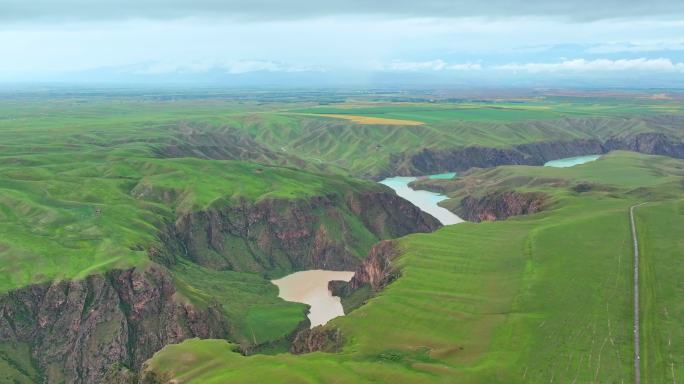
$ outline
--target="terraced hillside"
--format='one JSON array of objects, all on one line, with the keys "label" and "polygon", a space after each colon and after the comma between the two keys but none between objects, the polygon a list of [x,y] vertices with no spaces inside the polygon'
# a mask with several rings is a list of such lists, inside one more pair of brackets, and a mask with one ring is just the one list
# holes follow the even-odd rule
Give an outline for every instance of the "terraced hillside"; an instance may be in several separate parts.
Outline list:
[{"label": "terraced hillside", "polygon": [[[481,383],[504,382],[627,382],[632,381],[631,254],[628,208],[636,202],[653,201],[639,208],[638,215],[645,267],[649,270],[642,289],[649,298],[642,311],[645,321],[646,376],[656,381],[672,373],[677,378],[683,373],[677,362],[682,350],[676,338],[684,319],[676,301],[681,292],[676,275],[682,273],[679,262],[659,263],[664,259],[673,261],[682,251],[678,236],[670,236],[681,217],[684,161],[622,152],[607,155],[599,161],[568,169],[541,169],[537,167],[502,167],[478,174],[478,180],[485,185],[509,178],[509,184],[526,178],[525,188],[549,194],[552,202],[542,213],[491,222],[461,224],[440,229],[436,233],[411,235],[398,240],[401,255],[395,262],[402,276],[361,307],[325,327],[341,330],[345,343],[341,353],[314,353],[305,355],[241,356],[224,340],[190,340],[164,349],[146,364],[147,378],[182,383],[206,383],[284,380],[290,382],[362,382],[442,382]],[[576,185],[593,185],[589,190],[577,190]],[[653,278],[658,267],[670,269]]]}]

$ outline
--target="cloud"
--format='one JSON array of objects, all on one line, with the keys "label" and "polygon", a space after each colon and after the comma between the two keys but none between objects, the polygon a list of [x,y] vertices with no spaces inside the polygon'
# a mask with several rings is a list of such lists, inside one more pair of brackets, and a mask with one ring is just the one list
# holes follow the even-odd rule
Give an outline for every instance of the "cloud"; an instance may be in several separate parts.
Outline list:
[{"label": "cloud", "polygon": [[465,63],[463,64],[456,64],[450,65],[446,68],[448,69],[455,70],[462,70],[466,71],[471,70],[481,70],[482,68],[481,64],[475,63]]},{"label": "cloud", "polygon": [[684,14],[684,2],[677,0],[601,0],[491,0],[487,1],[475,0],[376,0],[372,1],[362,0],[222,0],[43,0],[3,0],[0,4],[0,20],[13,21],[36,20],[57,20],[152,19],[182,18],[200,16],[229,16],[238,19],[263,19],[278,20],[347,15],[381,15],[391,17],[525,17],[529,16],[554,17],[580,21],[620,18],[640,18],[654,16],[670,17]]},{"label": "cloud", "polygon": [[635,42],[618,42],[598,44],[587,49],[585,52],[602,54],[611,53],[645,52],[670,51],[684,51],[684,40],[677,40],[675,41],[657,41]]},{"label": "cloud", "polygon": [[407,72],[430,71],[434,71],[453,70],[458,71],[479,70],[482,68],[480,64],[476,63],[470,63],[450,64],[440,59],[435,60],[417,62],[397,61],[388,64],[377,66],[377,69],[383,71]]},{"label": "cloud", "polygon": [[216,71],[232,75],[256,72],[322,72],[322,68],[318,68],[303,66],[298,66],[279,62],[266,60],[229,60],[231,61],[217,62],[199,61],[184,63],[169,63],[157,62],[139,66],[132,70],[123,68],[124,71],[130,71],[135,74],[148,75],[187,74],[201,74]]},{"label": "cloud", "polygon": [[582,59],[567,60],[556,63],[525,63],[521,64],[515,63],[494,66],[493,69],[509,71],[523,71],[532,73],[551,72],[601,72],[624,71],[676,72],[684,72],[684,63],[678,63],[666,58],[639,58],[635,59],[619,59],[615,60],[605,59],[588,60]]}]

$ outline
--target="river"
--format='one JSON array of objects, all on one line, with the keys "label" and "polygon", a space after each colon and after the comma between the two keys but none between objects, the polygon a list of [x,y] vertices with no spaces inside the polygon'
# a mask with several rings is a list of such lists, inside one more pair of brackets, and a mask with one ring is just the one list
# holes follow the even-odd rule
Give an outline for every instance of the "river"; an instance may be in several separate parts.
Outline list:
[{"label": "river", "polygon": [[333,295],[328,289],[328,283],[331,281],[350,281],[355,272],[343,271],[315,270],[309,270],[294,273],[277,280],[271,280],[279,289],[279,296],[287,301],[303,303],[310,305],[310,311],[308,315],[312,327],[325,324],[330,320],[336,317],[344,315],[343,308],[339,297]]},{"label": "river", "polygon": [[[440,202],[449,198],[445,195],[425,190],[415,190],[409,187],[410,182],[417,180],[417,177],[393,177],[382,180],[381,183],[390,187],[400,196],[409,201],[419,208],[437,219],[444,225],[460,224],[463,220],[452,212],[438,205],[439,201]],[[428,178],[437,179],[449,179],[454,177],[455,173],[442,174],[427,176]]]},{"label": "river", "polygon": [[[323,325],[333,318],[344,315],[344,311],[339,297],[333,296],[328,287],[329,281],[350,281],[355,272],[345,271],[309,270],[294,273],[271,282],[279,287],[279,296],[287,301],[303,303],[310,305],[310,311],[308,315],[312,328],[318,325]],[[380,182],[390,187],[400,196],[409,201],[422,210],[436,218],[444,225],[449,225],[464,222],[457,215],[438,205],[439,202],[449,198],[445,195],[423,190],[414,190],[407,185],[418,178],[414,177],[391,177]],[[450,179],[454,177],[455,172],[426,176],[433,179]]]},{"label": "river", "polygon": [[559,159],[550,161],[545,163],[544,166],[550,167],[565,168],[586,163],[597,160],[601,155],[588,155],[586,156],[582,156],[566,158]]}]

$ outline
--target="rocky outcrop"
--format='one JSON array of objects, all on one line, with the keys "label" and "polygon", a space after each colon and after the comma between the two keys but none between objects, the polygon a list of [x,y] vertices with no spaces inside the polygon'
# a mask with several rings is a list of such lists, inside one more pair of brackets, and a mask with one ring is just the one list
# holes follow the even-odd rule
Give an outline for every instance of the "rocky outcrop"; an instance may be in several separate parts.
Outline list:
[{"label": "rocky outcrop", "polygon": [[368,256],[355,271],[355,274],[348,284],[347,289],[353,291],[367,284],[375,291],[380,290],[393,281],[399,276],[399,272],[392,264],[392,260],[398,256],[399,252],[395,241],[388,240],[380,242],[373,246],[370,251]]},{"label": "rocky outcrop", "polygon": [[349,282],[337,281],[333,281],[329,282],[328,287],[331,291],[333,295],[340,297],[346,313],[361,305],[367,300],[400,276],[400,271],[394,267],[392,262],[400,253],[397,247],[397,242],[390,240],[386,240],[375,244],[371,249],[368,256],[357,268],[354,276]]},{"label": "rocky outcrop", "polygon": [[315,352],[319,351],[324,352],[336,352],[340,350],[344,342],[341,331],[337,328],[334,328],[322,326],[318,326],[312,329],[307,329],[303,330],[297,334],[291,345],[290,352],[294,354],[301,354]]},{"label": "rocky outcrop", "polygon": [[529,214],[535,213],[543,210],[548,200],[545,194],[537,192],[529,192],[523,193],[514,191],[493,192],[482,197],[467,196],[461,200],[456,212],[459,216],[466,220],[475,222],[501,220],[513,216]]},{"label": "rocky outcrop", "polygon": [[393,238],[416,232],[429,232],[441,226],[436,220],[385,188],[364,192],[354,192],[344,196],[333,194],[296,200],[273,199],[256,202],[242,201],[220,209],[214,209],[183,215],[160,235],[166,248],[149,252],[158,260],[165,263],[174,263],[172,255],[180,255],[208,268],[256,272],[277,270],[286,271],[320,268],[336,270],[353,269],[359,264],[370,246],[367,240]]},{"label": "rocky outcrop", "polygon": [[32,357],[43,376],[43,380],[49,383],[101,383],[105,376],[121,378],[126,368],[139,369],[143,362],[167,344],[177,343],[189,337],[218,338],[225,337],[227,328],[220,310],[212,305],[200,308],[184,301],[175,290],[170,274],[162,266],[152,265],[148,268],[112,271],[102,275],[94,275],[82,280],[30,286],[0,296],[0,343],[29,343]]}]

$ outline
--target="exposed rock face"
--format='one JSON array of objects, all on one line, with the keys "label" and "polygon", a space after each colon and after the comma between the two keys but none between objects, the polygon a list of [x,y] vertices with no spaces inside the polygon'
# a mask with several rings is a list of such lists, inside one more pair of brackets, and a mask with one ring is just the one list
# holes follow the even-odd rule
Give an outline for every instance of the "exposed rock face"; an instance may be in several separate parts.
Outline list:
[{"label": "exposed rock face", "polygon": [[612,150],[617,149],[628,150],[647,154],[664,155],[677,158],[684,158],[684,143],[666,135],[661,133],[643,133],[638,135],[622,138],[614,138],[607,140],[604,146],[607,150]]},{"label": "exposed rock face", "polygon": [[647,154],[671,156],[677,158],[684,158],[684,143],[678,138],[661,133],[642,133],[629,136],[614,136],[603,141],[596,139],[581,139],[566,141],[548,141],[519,145],[507,148],[496,148],[473,146],[448,149],[433,149],[425,148],[416,153],[408,153],[392,156],[391,163],[396,165],[394,173],[408,176],[412,175],[431,174],[455,171],[462,171],[475,167],[485,168],[503,165],[541,165],[548,161],[568,157],[606,153],[613,150],[628,150]]},{"label": "exposed rock face", "polygon": [[419,174],[433,174],[454,171],[462,171],[474,167],[490,167],[507,164],[526,164],[530,165],[534,164],[533,159],[526,157],[523,153],[510,149],[489,148],[485,147],[472,146],[467,147],[443,150],[424,148],[417,153],[411,154],[404,154],[394,157],[391,162],[400,166],[395,173],[401,175],[409,176]]},{"label": "exposed rock face", "polygon": [[607,151],[599,140],[593,139],[580,139],[569,141],[550,141],[520,145],[515,147],[515,149],[527,155],[532,161],[534,165],[541,165],[548,161],[563,158],[587,155],[601,154]]},{"label": "exposed rock face", "polygon": [[399,273],[392,265],[392,260],[399,255],[396,242],[389,240],[380,242],[372,247],[368,257],[359,266],[356,270],[354,276],[348,284],[348,289],[352,291],[357,289],[367,283],[375,291],[379,290],[383,288],[398,277]]},{"label": "exposed rock face", "polygon": [[79,281],[58,282],[27,287],[0,296],[0,342],[21,342],[30,344],[32,355],[48,383],[94,383],[101,382],[110,369],[122,370],[120,364],[138,370],[143,362],[167,344],[176,343],[190,337],[219,338],[226,336],[226,325],[219,309],[211,306],[201,309],[182,302],[178,299],[171,277],[163,267],[153,265],[143,270],[136,269],[109,272],[104,275],[95,275]]},{"label": "exposed rock face", "polygon": [[[397,247],[397,242],[390,240],[386,240],[375,244],[371,249],[368,256],[357,268],[354,276],[349,282],[335,281],[331,281],[328,286],[334,295],[342,298],[342,302],[346,312],[355,308],[371,297],[378,291],[385,287],[400,276],[400,272],[393,266],[392,262],[400,253]],[[361,289],[366,287],[369,289]]]},{"label": "exposed rock face", "polygon": [[522,193],[514,191],[493,192],[480,198],[469,196],[462,199],[456,213],[466,220],[475,222],[501,220],[512,216],[530,214],[538,212],[542,210],[547,202],[546,194],[535,192]]},{"label": "exposed rock face", "polygon": [[[209,338],[228,338],[228,328],[221,308],[212,304],[195,307],[177,292],[168,269],[158,264],[151,264],[148,268],[113,271],[80,280],[30,286],[0,296],[0,343],[29,344],[31,356],[43,377],[29,377],[35,381],[79,383],[124,382],[132,380],[144,361],[166,345],[192,337]],[[298,200],[266,200],[256,203],[245,202],[222,209],[189,214],[181,217],[161,234],[164,245],[148,249],[150,257],[163,263],[173,264],[177,257],[185,257],[202,265],[219,269],[229,268],[241,271],[264,271],[272,269],[356,268],[370,244],[378,238],[395,237],[418,231],[431,231],[439,227],[439,223],[387,189],[377,188],[370,191],[330,195]],[[297,339],[297,350],[330,349],[341,342],[341,335],[307,331]]]},{"label": "exposed rock face", "polygon": [[[334,295],[342,298],[346,313],[360,305],[374,294],[399,277],[399,271],[392,266],[392,260],[400,254],[393,240],[385,240],[374,245],[371,249],[367,258],[357,268],[354,276],[350,282],[338,281],[330,281],[328,287]],[[291,344],[290,352],[296,354],[310,353],[318,351],[329,352],[336,352],[340,350],[344,342],[340,330],[326,326],[318,326],[312,329],[305,328],[297,332]],[[345,303],[345,299],[351,297],[355,295],[353,304]],[[369,287],[371,289],[360,290],[365,287]]]},{"label": "exposed rock face", "polygon": [[340,329],[322,326],[318,326],[312,329],[307,329],[303,330],[297,334],[291,346],[290,352],[294,354],[301,354],[319,351],[326,352],[336,352],[340,350],[344,342],[342,336]]},{"label": "exposed rock face", "polygon": [[244,201],[226,208],[189,214],[180,218],[161,235],[167,250],[154,250],[150,252],[166,263],[173,262],[167,255],[179,254],[203,266],[218,269],[259,272],[277,269],[287,271],[320,268],[336,270],[353,269],[360,263],[368,247],[359,240],[360,236],[383,239],[403,236],[410,233],[432,231],[441,225],[436,220],[388,190],[378,190],[360,193],[352,193],[345,197],[334,194],[299,200],[265,200],[255,204]]},{"label": "exposed rock face", "polygon": [[605,151],[600,141],[589,139],[580,139],[571,141],[549,141],[520,145],[508,148],[496,148],[473,146],[441,150],[437,150],[425,148],[418,153],[395,156],[393,163],[399,164],[398,173],[403,175],[430,174],[454,171],[463,171],[475,167],[485,168],[503,165],[540,165],[550,160],[566,157],[604,153]]}]

